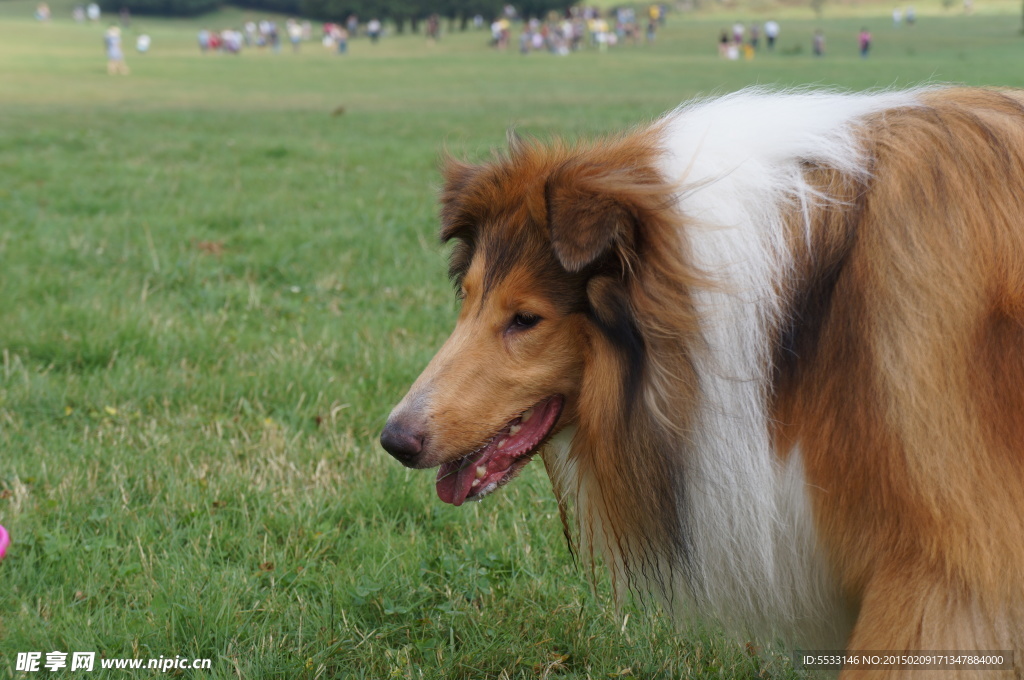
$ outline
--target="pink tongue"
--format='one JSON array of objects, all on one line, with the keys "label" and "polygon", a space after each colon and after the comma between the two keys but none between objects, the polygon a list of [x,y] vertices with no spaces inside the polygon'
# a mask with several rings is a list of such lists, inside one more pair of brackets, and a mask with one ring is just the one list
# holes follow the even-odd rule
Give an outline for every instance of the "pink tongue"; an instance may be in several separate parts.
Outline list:
[{"label": "pink tongue", "polygon": [[[443,464],[439,469],[436,482],[436,491],[441,501],[460,507],[474,490],[479,492],[498,482],[520,456],[542,439],[560,413],[561,398],[556,396],[548,399],[534,407],[536,413],[524,424],[518,419],[513,420],[481,451],[471,457]],[[476,469],[481,466],[485,466],[485,473],[480,478],[480,484],[474,489],[473,484],[478,478]],[[509,435],[509,429],[515,423],[519,429],[515,435]],[[498,448],[500,442],[503,448]]]},{"label": "pink tongue", "polygon": [[[436,484],[436,490],[439,497],[443,502],[458,506],[462,505],[471,490],[471,485],[475,478],[475,462],[470,462],[463,459],[442,465],[439,469]],[[460,464],[464,466],[460,470]]]}]

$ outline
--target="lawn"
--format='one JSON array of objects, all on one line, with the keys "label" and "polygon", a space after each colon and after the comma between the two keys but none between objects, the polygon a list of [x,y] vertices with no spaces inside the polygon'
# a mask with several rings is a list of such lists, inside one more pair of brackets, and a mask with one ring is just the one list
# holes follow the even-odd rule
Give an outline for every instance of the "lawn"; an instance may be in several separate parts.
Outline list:
[{"label": "lawn", "polygon": [[[554,499],[540,464],[486,502],[453,509],[435,498],[432,474],[406,471],[380,450],[376,440],[388,411],[443,339],[457,313],[436,231],[437,160],[443,151],[478,159],[502,143],[508,126],[538,137],[591,135],[646,121],[696,93],[724,92],[755,83],[863,88],[946,81],[1024,87],[1024,48],[1018,2],[980,5],[974,16],[924,3],[915,27],[893,28],[888,5],[827,6],[821,22],[804,9],[780,9],[784,33],[777,53],[734,64],[716,58],[716,34],[735,19],[765,19],[769,9],[672,15],[654,45],[559,56],[492,52],[481,32],[451,35],[431,46],[420,36],[390,37],[377,46],[356,39],[344,58],[309,43],[299,52],[199,55],[195,32],[239,23],[247,14],[237,9],[196,20],[134,19],[125,43],[142,29],[154,37],[149,55],[128,54],[130,77],[106,76],[100,25],[74,25],[67,5],[52,3],[56,20],[43,26],[31,20],[34,1],[0,1],[0,440],[0,520],[14,540],[0,571],[0,678],[35,677],[15,670],[16,652],[93,651],[108,658],[209,657],[211,670],[176,674],[204,678],[420,678],[795,677],[783,649],[757,659],[711,630],[677,630],[655,610],[633,602],[617,613],[602,579],[594,592],[564,545]],[[856,55],[856,33],[865,24],[876,34],[870,59]],[[826,58],[810,57],[810,35],[821,25],[829,39]]]}]

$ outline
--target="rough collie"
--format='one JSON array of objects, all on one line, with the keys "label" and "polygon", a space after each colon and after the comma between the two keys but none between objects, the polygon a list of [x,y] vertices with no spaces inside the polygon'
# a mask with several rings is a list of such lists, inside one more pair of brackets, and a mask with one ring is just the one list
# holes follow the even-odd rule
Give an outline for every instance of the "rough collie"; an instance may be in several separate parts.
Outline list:
[{"label": "rough collie", "polygon": [[[874,651],[1017,650],[1024,648],[1024,94],[1006,91],[935,88],[868,94],[743,92],[684,105],[649,126],[596,142],[542,144],[512,138],[508,152],[480,165],[445,161],[440,238],[454,242],[449,271],[462,303],[455,330],[387,420],[382,446],[410,468],[439,467],[435,489],[442,501],[456,505],[492,493],[540,452],[562,508],[570,507],[583,556],[603,555],[618,592],[654,592],[675,612],[698,611],[746,634],[781,636],[805,646]],[[942,677],[1007,677],[1016,673],[947,670]],[[892,668],[870,677],[903,676]]]}]

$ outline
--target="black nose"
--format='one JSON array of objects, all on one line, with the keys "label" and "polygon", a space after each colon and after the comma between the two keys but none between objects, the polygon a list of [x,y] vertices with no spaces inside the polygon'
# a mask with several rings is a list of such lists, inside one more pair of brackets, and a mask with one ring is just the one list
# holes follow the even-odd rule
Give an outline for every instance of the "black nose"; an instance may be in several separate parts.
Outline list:
[{"label": "black nose", "polygon": [[389,419],[381,435],[380,441],[383,448],[394,457],[405,465],[410,467],[414,466],[415,460],[423,449],[424,434],[415,428],[411,427],[400,419]]}]

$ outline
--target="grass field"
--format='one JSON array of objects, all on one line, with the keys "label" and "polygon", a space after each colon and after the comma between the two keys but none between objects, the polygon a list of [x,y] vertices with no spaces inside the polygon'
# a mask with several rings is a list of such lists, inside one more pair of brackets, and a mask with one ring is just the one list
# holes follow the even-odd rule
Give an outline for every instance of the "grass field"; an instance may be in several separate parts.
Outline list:
[{"label": "grass field", "polygon": [[[36,677],[15,671],[15,652],[96,651],[106,657],[210,657],[213,668],[187,678],[421,678],[794,677],[783,650],[758,660],[711,631],[677,631],[656,612],[632,604],[616,614],[602,581],[594,595],[563,544],[554,501],[540,464],[487,502],[452,509],[435,498],[431,474],[405,471],[375,443],[384,417],[450,328],[456,309],[435,232],[436,163],[441,149],[477,159],[502,142],[507,126],[541,137],[601,133],[650,118],[699,92],[728,91],[753,83],[863,88],[937,81],[1024,86],[1019,3],[984,4],[973,17],[923,4],[914,28],[893,29],[887,5],[828,6],[820,23],[807,10],[785,9],[780,53],[733,64],[716,59],[717,31],[735,18],[765,18],[765,11],[674,15],[654,46],[559,57],[493,53],[481,33],[447,36],[434,47],[415,35],[373,45],[356,40],[344,59],[308,44],[300,54],[199,55],[193,39],[199,27],[238,24],[241,10],[189,22],[136,18],[133,26],[154,36],[149,55],[128,54],[131,77],[106,76],[100,26],[75,26],[62,4],[48,26],[30,20],[35,2],[0,1],[0,367],[0,520],[14,540],[0,571],[0,678]],[[856,31],[866,23],[876,35],[870,60],[856,56]],[[811,32],[820,25],[828,34],[828,56],[809,57]]]}]

